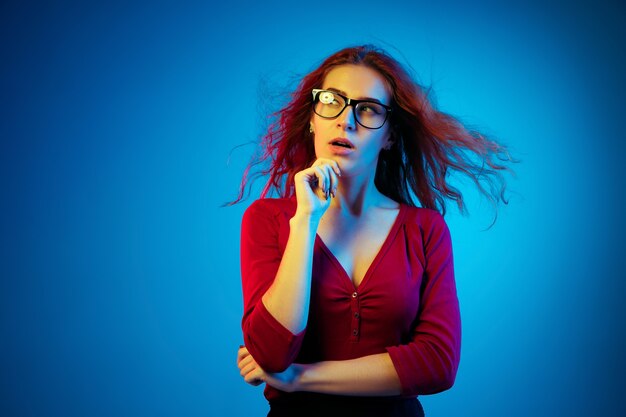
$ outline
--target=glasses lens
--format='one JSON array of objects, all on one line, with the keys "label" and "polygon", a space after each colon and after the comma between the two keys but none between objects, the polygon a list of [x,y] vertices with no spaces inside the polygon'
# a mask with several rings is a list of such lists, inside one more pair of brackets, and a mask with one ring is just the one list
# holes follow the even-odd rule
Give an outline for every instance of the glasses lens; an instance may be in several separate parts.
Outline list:
[{"label": "glasses lens", "polygon": [[320,91],[317,96],[317,99],[315,107],[315,112],[320,116],[328,118],[332,118],[337,117],[341,113],[344,108],[346,104],[344,99],[340,96],[336,95],[329,91]]},{"label": "glasses lens", "polygon": [[376,129],[381,127],[385,122],[387,115],[387,109],[379,103],[371,102],[362,102],[357,104],[355,111],[355,115],[359,123],[366,127]]}]

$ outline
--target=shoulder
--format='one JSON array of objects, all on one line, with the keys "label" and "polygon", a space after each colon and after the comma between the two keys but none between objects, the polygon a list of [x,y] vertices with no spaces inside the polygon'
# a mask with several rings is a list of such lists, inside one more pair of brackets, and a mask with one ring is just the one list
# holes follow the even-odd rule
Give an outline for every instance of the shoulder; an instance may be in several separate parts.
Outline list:
[{"label": "shoulder", "polygon": [[433,227],[447,227],[446,223],[442,215],[436,210],[432,209],[403,205],[405,213],[404,222],[407,224],[417,225],[423,228],[429,229]]},{"label": "shoulder", "polygon": [[405,213],[403,222],[408,235],[420,239],[424,244],[433,239],[438,240],[444,237],[450,239],[450,232],[448,226],[441,213],[433,209],[408,206],[404,206]]},{"label": "shoulder", "polygon": [[244,219],[249,218],[273,218],[286,215],[290,217],[295,213],[296,205],[295,198],[292,197],[288,198],[263,198],[255,200],[244,212]]},{"label": "shoulder", "polygon": [[257,244],[261,242],[268,242],[277,243],[282,247],[284,247],[289,234],[289,220],[295,213],[297,203],[294,196],[293,198],[265,198],[254,201],[244,212],[241,225],[242,241]]}]

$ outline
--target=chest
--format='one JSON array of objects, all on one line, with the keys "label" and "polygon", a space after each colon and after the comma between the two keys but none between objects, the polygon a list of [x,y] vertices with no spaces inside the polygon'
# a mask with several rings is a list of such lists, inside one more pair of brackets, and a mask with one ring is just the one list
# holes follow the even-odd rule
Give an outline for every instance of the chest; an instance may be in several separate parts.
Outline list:
[{"label": "chest", "polygon": [[329,222],[320,226],[318,234],[326,247],[342,268],[347,276],[357,289],[377,259],[383,248],[389,239],[394,227],[398,210],[387,212],[360,222]]},{"label": "chest", "polygon": [[[362,354],[380,353],[379,347],[401,343],[409,333],[420,306],[423,269],[418,254],[420,250],[419,245],[410,244],[411,240],[407,232],[411,230],[401,224],[391,226],[389,234],[366,234],[361,230],[352,232],[349,239],[345,234],[337,233],[337,246],[331,246],[335,253],[320,239],[316,242],[313,263],[309,318],[307,334],[314,346],[315,354],[323,353],[322,357],[314,356],[313,359],[334,358],[331,354],[338,345],[349,347],[350,356],[355,348]],[[368,235],[370,241],[377,236],[378,245],[364,244]],[[376,351],[362,351],[358,349],[371,347]],[[348,241],[352,244],[338,245]]]}]

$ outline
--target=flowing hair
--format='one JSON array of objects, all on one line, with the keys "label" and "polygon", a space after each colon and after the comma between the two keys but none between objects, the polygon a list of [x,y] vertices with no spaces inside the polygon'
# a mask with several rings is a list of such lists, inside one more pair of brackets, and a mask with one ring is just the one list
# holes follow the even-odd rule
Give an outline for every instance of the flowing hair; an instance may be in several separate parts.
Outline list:
[{"label": "flowing hair", "polygon": [[[244,172],[237,199],[227,204],[236,204],[242,200],[247,183],[261,176],[268,178],[260,197],[264,198],[276,191],[281,198],[295,196],[294,175],[308,167],[316,160],[313,135],[308,129],[313,107],[311,90],[321,87],[328,72],[335,67],[348,64],[366,66],[376,71],[386,79],[393,93],[391,105],[393,109],[389,118],[392,147],[380,151],[375,177],[375,184],[379,191],[396,202],[433,209],[446,214],[446,200],[454,201],[462,213],[466,213],[466,206],[461,192],[449,183],[449,176],[458,173],[470,178],[482,194],[495,206],[500,202],[509,203],[505,196],[506,182],[501,172],[510,169],[506,162],[515,162],[504,146],[465,126],[457,119],[435,109],[429,98],[429,90],[414,81],[400,63],[383,50],[371,45],[344,48],[330,56],[316,69],[305,76],[291,96],[291,101],[283,108],[272,115],[273,120],[261,142],[261,152],[254,157]],[[250,177],[251,169],[263,163],[268,164]]]}]

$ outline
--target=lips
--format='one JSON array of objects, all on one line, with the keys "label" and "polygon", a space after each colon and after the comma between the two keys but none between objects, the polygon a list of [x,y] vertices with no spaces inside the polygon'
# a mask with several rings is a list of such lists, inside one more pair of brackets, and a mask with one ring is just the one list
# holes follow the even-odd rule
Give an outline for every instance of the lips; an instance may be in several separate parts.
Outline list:
[{"label": "lips", "polygon": [[347,156],[351,154],[355,151],[355,147],[353,143],[347,139],[338,137],[338,138],[333,139],[328,142],[328,147],[331,154],[337,156]]},{"label": "lips", "polygon": [[348,149],[354,149],[354,144],[346,138],[337,137],[339,138],[335,138],[330,141],[329,140],[329,145],[333,146],[334,147],[338,147]]}]

